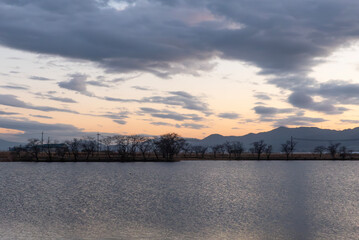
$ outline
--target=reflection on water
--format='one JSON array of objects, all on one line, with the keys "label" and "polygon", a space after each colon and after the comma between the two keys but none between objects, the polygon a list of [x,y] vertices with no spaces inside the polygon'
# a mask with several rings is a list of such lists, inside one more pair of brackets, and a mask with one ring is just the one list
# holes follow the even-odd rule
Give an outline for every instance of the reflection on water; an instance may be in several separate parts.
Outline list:
[{"label": "reflection on water", "polygon": [[0,239],[246,239],[359,239],[359,163],[355,162],[208,162],[152,163],[0,163]]}]

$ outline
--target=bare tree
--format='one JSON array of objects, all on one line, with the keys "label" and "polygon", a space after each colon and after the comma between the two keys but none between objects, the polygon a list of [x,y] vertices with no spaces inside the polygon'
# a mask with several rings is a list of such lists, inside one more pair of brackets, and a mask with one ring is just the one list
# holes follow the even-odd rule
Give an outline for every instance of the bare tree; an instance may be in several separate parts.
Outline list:
[{"label": "bare tree", "polygon": [[45,153],[47,154],[49,162],[50,161],[52,161],[52,156],[54,151],[53,144],[52,145],[49,137],[47,143],[45,146]]},{"label": "bare tree", "polygon": [[213,154],[214,158],[218,157],[217,156],[217,153],[222,153],[224,150],[224,146],[221,144],[217,144],[219,145],[215,145],[211,147]]},{"label": "bare tree", "polygon": [[39,154],[41,151],[42,147],[41,142],[40,140],[36,138],[31,138],[33,139],[29,139],[27,145],[26,144],[26,149],[29,151],[33,158],[34,156],[37,162],[38,160],[39,162]]},{"label": "bare tree", "polygon": [[319,154],[319,158],[321,159],[323,154],[327,148],[324,146],[320,145],[320,146],[315,147],[313,151],[313,153],[318,154]]},{"label": "bare tree", "polygon": [[93,156],[98,146],[97,145],[97,140],[96,142],[95,138],[89,136],[87,137],[83,137],[85,138],[81,140],[81,143],[82,151],[86,153],[86,160],[88,160],[91,154]]},{"label": "bare tree", "polygon": [[252,145],[253,147],[251,148],[251,152],[256,154],[257,155],[257,159],[259,160],[261,155],[264,151],[267,145],[267,144],[264,143],[264,140],[259,140],[261,141],[253,142]]},{"label": "bare tree", "polygon": [[114,141],[115,139],[111,136],[105,136],[107,137],[102,137],[101,142],[101,144],[105,146],[105,152],[108,159],[110,159],[113,157],[111,156],[113,151],[112,150],[113,144],[114,146]]},{"label": "bare tree", "polygon": [[328,152],[329,152],[333,159],[335,159],[337,152],[337,150],[340,145],[340,143],[337,143],[333,144],[335,143],[330,143],[330,144],[327,148]]},{"label": "bare tree", "polygon": [[165,134],[161,136],[160,137],[155,143],[159,148],[161,152],[163,157],[167,160],[173,160],[174,156],[179,153],[185,143],[185,140],[177,134],[175,133],[168,133],[170,134]]},{"label": "bare tree", "polygon": [[67,145],[65,144],[58,144],[60,145],[56,146],[55,151],[56,155],[60,157],[62,161],[65,158],[66,154],[69,154],[69,150]]},{"label": "bare tree", "polygon": [[286,159],[289,160],[290,155],[293,153],[297,144],[298,143],[291,140],[287,140],[284,144],[281,145],[281,151],[285,153],[286,155]]},{"label": "bare tree", "polygon": [[74,157],[74,160],[77,161],[78,159],[81,145],[81,141],[79,139],[75,138],[73,140],[69,140],[64,143],[68,146],[69,152],[71,152]]},{"label": "bare tree", "polygon": [[346,159],[349,154],[350,156],[352,151],[347,149],[347,148],[346,146],[342,146],[341,148],[340,146],[339,152],[339,156],[344,160]]},{"label": "bare tree", "polygon": [[121,160],[127,159],[130,152],[131,145],[131,141],[130,137],[126,136],[116,135],[114,136],[114,140],[116,143],[117,151],[119,155]]},{"label": "bare tree", "polygon": [[223,145],[226,152],[227,150],[228,156],[228,158],[231,159],[231,156],[233,151],[233,147],[232,143],[227,141],[227,143],[226,141]]},{"label": "bare tree", "polygon": [[236,159],[240,159],[241,155],[244,151],[244,147],[242,143],[238,141],[234,141],[236,142],[232,142],[232,151]]},{"label": "bare tree", "polygon": [[208,149],[208,147],[199,145],[197,146],[193,146],[193,149],[196,155],[196,158],[198,158],[199,154],[202,159],[203,159],[205,154]]},{"label": "bare tree", "polygon": [[143,137],[141,142],[138,144],[138,148],[140,151],[144,160],[146,160],[147,159],[146,154],[148,154],[151,150],[152,146],[152,142],[151,139],[144,137]]},{"label": "bare tree", "polygon": [[267,160],[269,160],[272,153],[272,145],[267,145],[269,146],[265,147],[264,152],[266,156]]},{"label": "bare tree", "polygon": [[191,144],[187,143],[185,143],[184,145],[183,143],[182,150],[184,154],[185,159],[186,158],[188,153],[189,153],[189,157],[191,157],[192,149],[193,151],[193,146]]}]

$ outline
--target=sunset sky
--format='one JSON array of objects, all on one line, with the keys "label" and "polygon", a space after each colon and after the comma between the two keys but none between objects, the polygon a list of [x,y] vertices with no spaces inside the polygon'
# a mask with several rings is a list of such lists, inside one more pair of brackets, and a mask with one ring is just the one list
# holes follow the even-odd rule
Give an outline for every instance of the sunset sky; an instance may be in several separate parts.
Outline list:
[{"label": "sunset sky", "polygon": [[131,0],[125,1],[101,0],[0,0],[0,138],[11,141],[24,141],[29,138],[39,137],[43,130],[46,136],[60,139],[96,134],[140,134],[157,135],[175,131],[185,137],[202,138],[214,133],[225,135],[239,135],[270,130],[279,126],[297,127],[306,126],[334,129],[355,128],[359,124],[359,1],[355,0],[179,0]]}]

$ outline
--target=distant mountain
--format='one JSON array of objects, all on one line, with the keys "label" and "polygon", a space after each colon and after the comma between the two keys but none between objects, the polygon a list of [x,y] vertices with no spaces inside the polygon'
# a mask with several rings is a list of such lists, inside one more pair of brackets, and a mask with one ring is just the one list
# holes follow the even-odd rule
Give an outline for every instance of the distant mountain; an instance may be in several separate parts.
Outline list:
[{"label": "distant mountain", "polygon": [[5,140],[0,139],[0,151],[5,151],[9,150],[9,147],[12,147],[20,145],[21,143],[14,142],[10,142]]},{"label": "distant mountain", "polygon": [[[273,151],[277,152],[280,151],[281,144],[293,137],[297,143],[296,151],[302,151],[304,152],[313,151],[314,147],[321,145],[328,146],[330,142],[336,143],[340,143],[352,150],[359,151],[359,128],[347,129],[342,131],[323,129],[312,127],[306,127],[292,128],[280,127],[269,131],[255,134],[251,133],[243,136],[223,136],[219,134],[213,134],[199,141],[198,144],[210,146],[218,144],[222,144],[228,141],[239,141],[243,143],[248,150],[251,146],[251,143],[256,141],[263,140],[268,144],[273,145]],[[351,140],[353,141],[346,141]]]}]

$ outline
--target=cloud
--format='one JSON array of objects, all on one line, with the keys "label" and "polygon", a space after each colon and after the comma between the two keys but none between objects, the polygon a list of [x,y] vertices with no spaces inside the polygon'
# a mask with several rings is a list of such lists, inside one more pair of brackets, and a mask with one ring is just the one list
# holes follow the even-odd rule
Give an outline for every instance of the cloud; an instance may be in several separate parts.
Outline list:
[{"label": "cloud", "polygon": [[154,103],[167,105],[174,106],[179,106],[184,109],[198,111],[207,115],[209,115],[212,113],[207,103],[200,98],[183,91],[172,91],[166,93],[170,96],[157,96],[145,97],[141,99],[129,99],[109,97],[98,97],[99,99],[108,100],[106,101],[125,102],[149,103]]},{"label": "cloud", "polygon": [[150,124],[157,126],[174,126],[174,125],[169,123],[163,122],[151,122]]},{"label": "cloud", "polygon": [[279,119],[271,120],[269,121],[274,121],[273,125],[274,127],[285,126],[311,126],[315,123],[319,123],[328,121],[322,118],[316,118],[300,116],[287,116],[289,117]]},{"label": "cloud", "polygon": [[35,93],[35,95],[40,97],[43,98],[49,99],[55,101],[66,103],[77,103],[76,101],[70,98],[66,97],[62,97],[52,96],[58,92],[54,91],[49,91],[45,94],[41,93]]},{"label": "cloud", "polygon": [[144,107],[139,109],[142,110],[138,113],[141,114],[149,114],[153,117],[164,119],[169,119],[177,121],[191,120],[194,121],[201,121],[204,119],[196,114],[183,114],[167,110],[159,110],[152,108],[148,108]]},{"label": "cloud", "polygon": [[222,113],[218,114],[218,117],[228,119],[238,119],[240,117],[239,114],[235,113]]},{"label": "cloud", "polygon": [[190,123],[185,123],[180,125],[182,127],[194,129],[200,129],[207,128],[209,127],[202,124]]},{"label": "cloud", "polygon": [[271,96],[270,98],[267,94],[263,93],[257,93],[253,96],[256,98],[260,100],[271,100]]},{"label": "cloud", "polygon": [[[46,1],[10,1],[0,3],[0,32],[2,32],[1,44],[18,49],[92,61],[112,72],[148,72],[167,78],[170,74],[183,73],[196,74],[200,71],[206,71],[214,66],[208,62],[216,57],[245,61],[260,67],[263,74],[281,74],[297,72],[308,72],[318,61],[319,57],[326,56],[339,46],[358,38],[359,32],[357,28],[359,5],[355,0],[338,1],[318,0],[295,1],[279,0],[270,3],[264,0],[247,1],[243,0],[199,0],[195,2],[186,0],[171,1],[151,0],[146,1],[130,0],[120,10],[108,1],[84,0],[74,2],[67,0],[59,2],[54,0]],[[33,22],[29,27],[28,22]]]},{"label": "cloud", "polygon": [[287,113],[293,112],[293,109],[285,108],[283,109],[272,107],[257,106],[253,108],[255,110],[256,114],[263,115],[274,115],[278,114]]},{"label": "cloud", "polygon": [[359,120],[352,120],[344,119],[346,120],[343,119],[339,121],[343,122],[342,123],[357,124],[359,124]]},{"label": "cloud", "polygon": [[34,80],[44,81],[48,81],[52,80],[52,79],[44,77],[38,76],[30,76],[29,79]]},{"label": "cloud", "polygon": [[58,83],[59,87],[70,90],[79,92],[80,93],[87,95],[91,95],[87,90],[87,84],[86,79],[87,81],[87,75],[81,74],[71,74],[70,76],[70,80],[68,81],[63,81]]},{"label": "cloud", "polygon": [[114,122],[120,124],[121,125],[125,125],[127,122],[125,120],[119,119],[115,119],[117,120],[113,120]]},{"label": "cloud", "polygon": [[0,115],[17,115],[18,113],[11,112],[7,112],[3,111],[0,110]]},{"label": "cloud", "polygon": [[2,105],[20,108],[37,110],[46,112],[50,112],[55,111],[59,112],[78,113],[75,111],[66,109],[62,109],[53,107],[41,106],[37,106],[23,102],[23,101],[17,99],[17,97],[13,95],[8,95],[0,94],[0,105]]},{"label": "cloud", "polygon": [[27,120],[21,120],[11,119],[0,117],[0,126],[3,128],[17,130],[25,132],[37,132],[41,133],[41,131],[52,132],[59,132],[63,131],[69,134],[73,131],[77,132],[81,130],[71,125],[65,124],[47,124],[34,121]]},{"label": "cloud", "polygon": [[148,87],[136,86],[132,86],[133,89],[144,91],[149,91],[154,90]]},{"label": "cloud", "polygon": [[30,116],[39,118],[50,119],[54,119],[52,117],[48,116],[40,115],[36,115],[30,114]]},{"label": "cloud", "polygon": [[171,95],[169,96],[164,97],[162,96],[158,96],[146,97],[140,100],[143,102],[156,103],[158,103],[175,106],[181,106],[183,109],[194,110],[202,112],[207,115],[211,115],[211,110],[209,109],[208,104],[203,101],[198,97],[192,95],[186,92],[182,91],[172,91],[167,93]]},{"label": "cloud", "polygon": [[28,90],[28,87],[22,86],[7,85],[4,85],[0,86],[2,88],[3,88],[15,90]]},{"label": "cloud", "polygon": [[323,101],[319,102],[315,102],[312,97],[307,94],[303,92],[294,92],[289,96],[288,100],[292,105],[296,107],[315,111],[322,112],[328,114],[340,114],[349,109],[342,107],[337,107],[334,105],[328,100]]}]

